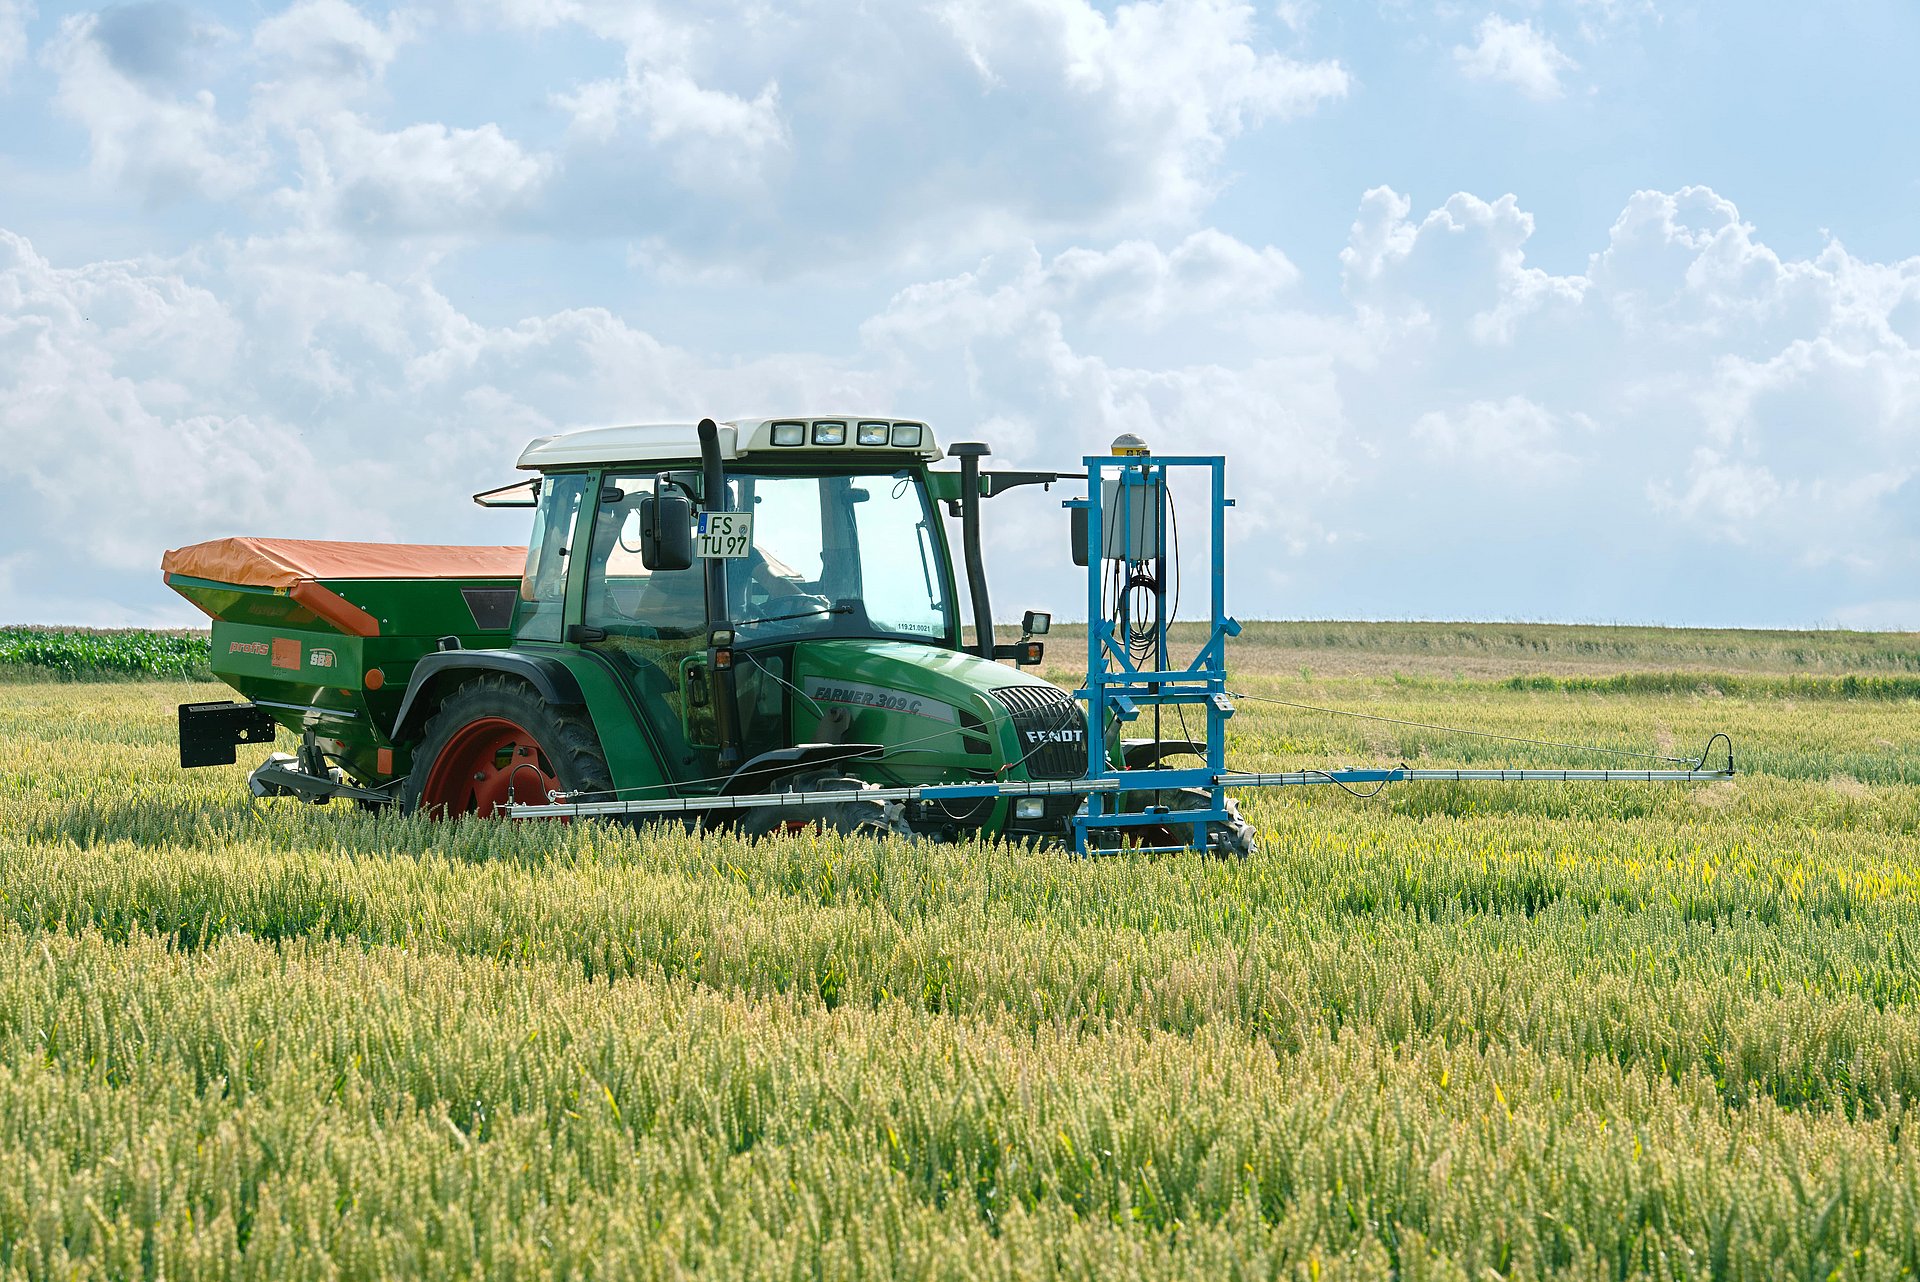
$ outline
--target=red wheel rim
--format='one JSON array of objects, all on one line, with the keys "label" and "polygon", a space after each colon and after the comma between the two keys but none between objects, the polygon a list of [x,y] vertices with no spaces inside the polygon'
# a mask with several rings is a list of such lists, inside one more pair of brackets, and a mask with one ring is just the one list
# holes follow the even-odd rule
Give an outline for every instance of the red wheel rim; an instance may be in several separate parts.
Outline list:
[{"label": "red wheel rim", "polygon": [[422,808],[448,815],[467,814],[490,816],[513,800],[521,804],[543,804],[560,785],[548,755],[531,733],[507,718],[487,717],[466,724],[452,737],[438,755],[429,772],[421,797]]}]

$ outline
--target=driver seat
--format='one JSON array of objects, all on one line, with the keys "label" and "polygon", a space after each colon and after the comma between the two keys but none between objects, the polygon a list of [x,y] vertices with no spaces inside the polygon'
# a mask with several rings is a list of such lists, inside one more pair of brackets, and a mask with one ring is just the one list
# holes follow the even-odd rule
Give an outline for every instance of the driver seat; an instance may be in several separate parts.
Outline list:
[{"label": "driver seat", "polygon": [[652,627],[660,636],[697,635],[704,631],[707,621],[704,568],[698,565],[685,570],[652,572],[636,601],[634,612],[638,620]]}]

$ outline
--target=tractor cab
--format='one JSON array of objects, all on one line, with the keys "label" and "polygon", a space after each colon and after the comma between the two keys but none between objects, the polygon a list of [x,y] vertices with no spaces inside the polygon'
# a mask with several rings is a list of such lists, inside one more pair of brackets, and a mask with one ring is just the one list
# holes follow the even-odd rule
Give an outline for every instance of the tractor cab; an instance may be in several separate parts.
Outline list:
[{"label": "tractor cab", "polygon": [[[935,469],[944,454],[927,425],[914,421],[846,416],[590,429],[534,441],[518,462],[539,477],[477,498],[487,506],[534,506],[533,528],[511,628],[514,650],[570,652],[570,666],[592,666],[631,706],[645,753],[607,750],[617,787],[717,792],[819,764],[876,783],[907,784],[959,777],[1076,777],[1085,765],[1084,716],[1066,692],[1019,671],[1042,657],[1031,635],[1005,647],[986,634],[967,647],[942,508],[968,520],[968,547],[977,548],[978,495],[1054,474],[979,473],[980,447],[959,447],[960,469]],[[1058,800],[1002,819],[1060,827]],[[988,815],[933,816],[934,827],[978,828]],[[976,618],[988,618],[984,580],[972,574]]]}]

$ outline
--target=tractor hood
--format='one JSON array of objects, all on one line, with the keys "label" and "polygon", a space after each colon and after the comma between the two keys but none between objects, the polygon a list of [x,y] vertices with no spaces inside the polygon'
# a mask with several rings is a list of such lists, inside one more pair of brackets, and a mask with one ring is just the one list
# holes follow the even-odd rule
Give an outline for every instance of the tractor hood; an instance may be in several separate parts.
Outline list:
[{"label": "tractor hood", "polygon": [[847,740],[885,745],[885,772],[905,780],[948,779],[1015,766],[1008,777],[1071,778],[1083,775],[1086,764],[1085,722],[1080,707],[1065,691],[1020,670],[973,655],[910,642],[841,639],[799,643],[794,654],[794,729],[803,740],[818,721],[843,709],[848,718]]}]

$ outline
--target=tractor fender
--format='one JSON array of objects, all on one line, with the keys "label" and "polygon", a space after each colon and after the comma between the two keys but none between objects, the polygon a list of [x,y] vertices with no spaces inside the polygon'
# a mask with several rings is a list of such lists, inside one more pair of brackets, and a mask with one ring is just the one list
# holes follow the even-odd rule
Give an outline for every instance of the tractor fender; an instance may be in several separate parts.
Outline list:
[{"label": "tractor fender", "polygon": [[415,665],[395,720],[391,741],[402,744],[417,736],[439,700],[437,696],[473,674],[498,673],[519,677],[527,682],[546,702],[558,705],[582,705],[585,701],[576,677],[556,658],[511,650],[454,650],[430,652]]}]

